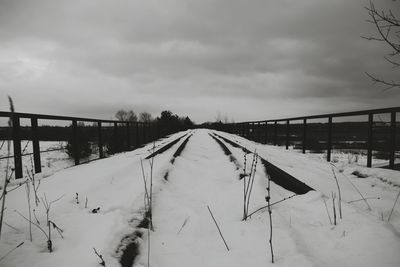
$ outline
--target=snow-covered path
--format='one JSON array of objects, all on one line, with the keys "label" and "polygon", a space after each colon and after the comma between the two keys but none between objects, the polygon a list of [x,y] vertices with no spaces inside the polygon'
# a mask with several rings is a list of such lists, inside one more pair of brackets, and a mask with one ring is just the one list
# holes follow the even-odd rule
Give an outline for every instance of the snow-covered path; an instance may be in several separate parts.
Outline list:
[{"label": "snow-covered path", "polygon": [[[154,217],[155,231],[151,235],[151,266],[271,266],[268,242],[269,226],[266,212],[262,212],[245,222],[241,221],[243,200],[242,183],[238,178],[240,172],[208,134],[208,130],[197,130],[169,173],[169,181],[157,192],[154,207]],[[276,262],[273,266],[375,266],[381,263],[385,266],[397,266],[400,260],[396,253],[400,246],[399,239],[394,232],[378,221],[358,211],[349,205],[343,204],[343,212],[346,218],[335,227],[329,223],[324,206],[324,196],[318,192],[311,192],[303,196],[299,196],[274,207],[273,212],[275,257]],[[264,204],[266,179],[263,168],[259,167],[256,177],[256,184],[252,195],[251,210]],[[231,250],[227,251],[207,209],[207,204],[211,207]],[[273,202],[292,194],[280,187],[273,184],[271,189]],[[147,247],[143,247],[142,254],[136,266],[147,265]],[[236,149],[234,153],[239,160],[243,157],[243,152]],[[382,243],[370,241],[379,238],[387,247],[382,248]]]},{"label": "snow-covered path", "polygon": [[[176,161],[174,166],[169,175],[169,180],[161,190],[156,194],[154,206],[154,221],[155,231],[151,236],[151,266],[263,266],[270,261],[268,249],[267,225],[264,216],[248,222],[242,222],[243,192],[242,182],[238,180],[239,172],[235,166],[223,152],[214,140],[208,135],[209,131],[199,130],[193,135],[182,154]],[[263,190],[267,179],[262,177],[262,167],[257,178],[258,183],[253,193],[253,200],[259,203],[265,203]],[[295,256],[284,261],[289,267],[301,262],[308,263],[299,253],[295,253],[295,245],[284,242],[287,246],[286,251]],[[207,208],[208,204],[212,210],[218,222],[230,248],[228,253]],[[139,263],[147,264],[147,251],[143,251],[142,257]],[[301,264],[306,267],[311,264]]]},{"label": "snow-covered path", "polygon": [[[247,221],[242,221],[243,209],[243,183],[239,178],[242,171],[244,151],[226,144],[236,158],[239,170],[210,135],[211,130],[198,129],[191,131],[193,134],[182,153],[172,164],[171,159],[185,138],[154,158],[153,180],[154,186],[153,218],[155,231],[150,234],[150,267],[221,266],[237,267],[245,266],[400,266],[399,205],[395,208],[390,223],[375,215],[381,208],[385,219],[393,205],[396,188],[378,179],[370,178],[362,179],[350,178],[366,196],[380,195],[380,200],[370,201],[371,211],[367,210],[363,202],[346,203],[360,197],[349,182],[341,176],[339,180],[343,193],[343,218],[336,227],[329,222],[324,200],[328,203],[329,214],[332,218],[332,200],[330,194],[337,191],[330,164],[303,155],[260,144],[229,134],[217,132],[230,140],[237,141],[253,152],[256,147],[259,154],[317,190],[297,196],[273,206],[272,210],[275,258],[276,262],[272,265],[268,243],[269,227],[268,213],[264,210],[254,215]],[[38,229],[33,228],[33,242],[29,242],[28,223],[13,211],[18,210],[27,217],[27,201],[25,188],[21,187],[7,195],[5,221],[14,228],[3,226],[4,231],[0,243],[0,257],[24,240],[24,245],[0,261],[0,266],[38,266],[42,267],[59,266],[100,266],[98,259],[93,252],[93,246],[102,254],[108,267],[118,267],[121,254],[121,239],[137,231],[147,231],[138,227],[138,221],[143,217],[144,195],[141,160],[152,152],[152,143],[142,148],[98,161],[61,171],[41,180],[39,196],[44,198],[44,193],[51,200],[64,196],[52,206],[51,217],[64,231],[64,239],[53,233],[54,253],[46,252],[46,239]],[[252,211],[266,204],[265,200],[266,174],[263,166],[258,163],[249,211]],[[133,266],[147,266],[147,235],[143,234],[143,239],[138,240],[140,253]],[[272,203],[294,194],[271,183]],[[230,249],[228,253],[206,206],[211,208]],[[154,143],[160,148],[185,133],[179,133]],[[45,214],[41,205],[36,208],[36,214],[42,226],[45,221]],[[370,169],[385,176],[393,173],[386,170]],[[144,160],[145,173],[149,176],[149,164]],[[93,215],[91,208],[101,207],[100,212]],[[166,170],[169,172],[168,181],[164,180]],[[252,160],[253,154],[247,154],[248,162]],[[75,198],[75,193],[79,193],[79,204]],[[87,196],[88,208],[84,207]],[[349,173],[345,166],[343,173]]]}]

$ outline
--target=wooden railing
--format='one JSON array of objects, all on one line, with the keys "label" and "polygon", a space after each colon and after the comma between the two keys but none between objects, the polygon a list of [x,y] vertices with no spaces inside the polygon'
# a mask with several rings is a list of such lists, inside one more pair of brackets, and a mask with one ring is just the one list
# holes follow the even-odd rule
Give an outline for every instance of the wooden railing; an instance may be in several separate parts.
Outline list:
[{"label": "wooden railing", "polygon": [[[75,165],[82,163],[79,150],[80,139],[82,136],[82,130],[86,131],[86,139],[90,141],[96,141],[98,148],[98,158],[102,158],[106,157],[104,149],[106,142],[113,150],[108,150],[106,154],[112,154],[133,149],[166,135],[174,133],[185,129],[175,126],[175,127],[156,121],[147,123],[111,120],[105,120],[76,117],[23,113],[15,113],[0,111],[0,118],[7,120],[11,119],[11,127],[5,126],[0,128],[0,141],[12,140],[14,154],[9,156],[4,156],[0,159],[5,159],[11,156],[14,160],[14,171],[15,178],[23,178],[23,171],[22,156],[29,155],[33,155],[34,171],[39,174],[42,170],[41,161],[41,153],[46,151],[40,151],[40,141],[50,140],[53,141],[69,141],[73,150],[73,156]],[[21,140],[27,140],[32,141],[32,145],[33,153],[23,154],[21,150]],[[44,120],[47,124],[49,120],[70,124],[67,126],[39,126],[40,120]],[[21,120],[26,120],[30,121],[30,126],[21,126]],[[85,127],[81,123],[91,123]]]},{"label": "wooden railing", "polygon": [[[272,119],[257,121],[251,121],[235,123],[219,124],[218,129],[236,134],[261,143],[277,145],[281,144],[278,139],[283,140],[287,150],[291,141],[296,140],[299,147],[300,143],[302,152],[305,153],[307,149],[311,148],[308,143],[313,143],[318,142],[323,143],[327,161],[331,161],[331,157],[333,146],[333,137],[335,133],[334,126],[343,126],[345,128],[340,134],[342,139],[346,139],[346,129],[354,127],[364,128],[367,131],[359,130],[357,136],[350,138],[354,143],[360,142],[362,146],[358,145],[358,149],[363,149],[367,151],[367,166],[371,168],[374,149],[383,151],[388,154],[389,163],[388,167],[394,170],[395,166],[396,151],[399,151],[400,143],[399,126],[395,115],[400,112],[400,107],[394,107],[390,108],[376,109],[357,111],[295,117],[279,119]],[[365,116],[365,122],[335,122],[336,118],[355,117],[356,116]],[[385,114],[390,115],[390,120],[386,123],[374,120],[374,116]],[[325,122],[309,123],[311,120],[326,120]],[[284,136],[277,134],[283,127]],[[378,143],[377,136],[382,139]],[[374,123],[376,128],[374,133]],[[310,139],[308,136],[314,136]],[[339,144],[336,148],[340,148]]]}]

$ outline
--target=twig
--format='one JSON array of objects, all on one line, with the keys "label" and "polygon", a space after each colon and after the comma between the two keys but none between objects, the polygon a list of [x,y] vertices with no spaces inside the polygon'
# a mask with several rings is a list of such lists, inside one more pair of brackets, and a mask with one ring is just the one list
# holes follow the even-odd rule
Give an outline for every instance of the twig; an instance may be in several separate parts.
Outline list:
[{"label": "twig", "polygon": [[366,199],[356,186],[355,186],[347,176],[342,173],[342,174],[348,181],[358,193],[361,197],[367,206],[370,211],[372,210],[369,204]]},{"label": "twig", "polygon": [[29,228],[30,240],[32,243],[33,239],[32,236],[32,232],[31,215],[31,206],[30,201],[31,203],[30,198],[30,184],[28,183],[26,183],[26,189],[27,199],[29,214]]},{"label": "twig", "polygon": [[143,164],[143,160],[142,159],[140,160],[141,164],[142,176],[144,184],[145,192],[145,207],[146,211],[149,204],[150,200],[149,199],[149,194],[147,188],[147,183],[146,176],[144,170]]},{"label": "twig", "polygon": [[35,209],[33,209],[33,211],[34,217],[38,225],[40,225],[40,223],[36,215]]},{"label": "twig", "polygon": [[[297,196],[297,194],[294,194],[288,197],[286,197],[280,200],[270,204],[269,206],[273,206],[274,205],[282,202],[289,199],[294,198],[292,197]],[[248,215],[247,214],[247,218],[251,217],[251,216],[260,211],[266,208],[268,208],[268,205],[267,205],[265,206],[264,206],[260,208],[259,208]]]},{"label": "twig", "polygon": [[[154,158],[153,156],[149,162],[150,168],[150,196],[149,200],[150,223],[150,227],[153,232],[154,230],[152,218],[152,203],[153,197],[152,193],[153,183],[153,172],[154,162]],[[155,141],[153,144],[153,154],[155,150]]]},{"label": "twig", "polygon": [[18,232],[20,231],[20,230],[12,226],[4,221],[3,222],[4,224]]},{"label": "twig", "polygon": [[227,250],[229,251],[229,248],[225,240],[219,227],[218,224],[215,219],[211,210],[209,206],[207,204],[207,207],[212,218],[216,226],[223,241]]},{"label": "twig", "polygon": [[55,229],[56,229],[62,239],[64,239],[64,236],[61,234],[65,231],[64,230],[58,227],[53,221],[49,221],[50,225],[52,225],[54,230]]},{"label": "twig", "polygon": [[[152,219],[152,197],[153,177],[153,170],[154,162],[154,158],[153,156],[149,162],[150,168],[150,194],[148,197],[148,203],[149,207],[148,208],[149,218],[148,237],[148,242],[147,267],[150,267],[151,244],[151,230],[154,231],[154,229]],[[154,153],[155,149],[155,142],[153,142],[153,152],[151,153]],[[143,165],[142,167],[142,172],[143,170]]]},{"label": "twig", "polygon": [[177,234],[178,236],[188,221],[190,217],[191,216],[188,217],[185,219],[183,224]]},{"label": "twig", "polygon": [[334,223],[335,227],[337,225],[336,216],[336,209],[335,205],[336,193],[335,195],[332,191],[332,197],[333,211]]},{"label": "twig", "polygon": [[31,163],[31,168],[30,172],[26,167],[27,171],[28,177],[32,184],[33,189],[35,196],[35,202],[37,208],[40,201],[37,192],[40,186],[41,181],[39,178],[39,181],[37,185],[36,184],[34,169],[33,160],[31,155],[30,159]]},{"label": "twig", "polygon": [[20,211],[14,210],[20,216],[35,226],[46,236],[47,240],[47,250],[48,248],[49,252],[53,252],[53,243],[51,241],[51,235],[50,228],[50,224],[48,224],[49,229],[49,233],[47,234],[45,230],[37,224],[31,221],[19,212]]},{"label": "twig", "polygon": [[270,236],[269,240],[271,255],[271,262],[274,263],[274,256],[272,240],[273,234],[272,218],[272,214],[270,202],[271,198],[270,185],[270,180],[271,180],[269,175],[267,172],[268,183],[267,190],[267,194],[266,199],[268,206],[268,210],[270,225]]},{"label": "twig", "polygon": [[243,176],[243,201],[244,205],[243,206],[243,220],[245,220],[247,216],[246,207],[246,177],[246,173],[247,155],[245,151],[244,155],[244,159]]},{"label": "twig", "polygon": [[8,97],[11,114],[9,120],[8,119],[9,132],[8,130],[9,137],[7,141],[7,157],[6,170],[4,184],[2,197],[2,202],[0,220],[0,238],[1,240],[2,226],[4,216],[5,204],[5,203],[7,191],[7,187],[10,181],[11,177],[8,177],[9,158],[10,154],[10,148],[11,128],[13,123],[14,113],[14,107],[12,99],[9,95]]},{"label": "twig", "polygon": [[85,208],[87,208],[88,200],[87,196],[86,198],[85,204]]},{"label": "twig", "polygon": [[258,161],[258,155],[256,151],[254,151],[254,154],[253,154],[255,158],[254,168],[252,169],[252,173],[250,179],[251,179],[250,188],[247,195],[246,212],[247,215],[248,213],[249,206],[252,190],[253,186],[256,172],[256,169]]},{"label": "twig", "polygon": [[150,227],[151,226],[147,227],[148,240],[147,244],[148,242],[147,257],[147,267],[150,267],[150,263],[151,247],[151,234]]},{"label": "twig", "polygon": [[[49,237],[42,227],[41,227],[37,224],[33,222],[30,221],[30,222],[40,230],[41,230],[48,240]],[[13,210],[23,218],[29,222],[29,220],[28,218],[27,218],[18,211],[17,210]]]},{"label": "twig", "polygon": [[397,202],[400,196],[400,189],[397,195],[396,199],[392,208],[390,214],[388,218],[388,223],[390,221],[391,217]]},{"label": "twig", "polygon": [[339,212],[340,219],[342,219],[342,215],[341,200],[341,192],[338,180],[336,174],[334,170],[334,166],[332,164],[332,170],[336,183],[338,190],[338,202],[339,200],[338,204]]},{"label": "twig", "polygon": [[323,199],[325,206],[328,217],[331,225],[332,225],[332,222],[329,212],[326,202],[325,198],[323,198]]},{"label": "twig", "polygon": [[99,254],[95,248],[93,248],[95,254],[100,258],[101,262],[99,263],[100,265],[105,267],[106,265],[106,264],[102,256],[102,255]]},{"label": "twig", "polygon": [[7,256],[15,250],[24,244],[24,242],[22,242],[14,248],[9,251],[3,256],[0,258],[0,262],[1,261]]},{"label": "twig", "polygon": [[[348,203],[348,204],[360,201],[361,201],[365,200],[361,198],[361,199],[354,200],[346,202]],[[378,199],[379,201],[380,197],[367,197],[364,199]]]}]

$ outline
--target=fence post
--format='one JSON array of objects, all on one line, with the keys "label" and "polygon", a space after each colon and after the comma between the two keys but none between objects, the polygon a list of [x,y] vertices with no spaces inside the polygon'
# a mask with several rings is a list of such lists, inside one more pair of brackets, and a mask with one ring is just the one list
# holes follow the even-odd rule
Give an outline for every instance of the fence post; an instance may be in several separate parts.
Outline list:
[{"label": "fence post", "polygon": [[135,147],[138,148],[140,144],[139,141],[139,127],[138,122],[135,122]]},{"label": "fence post", "polygon": [[102,123],[100,122],[98,122],[98,142],[99,152],[99,156],[100,158],[104,158],[103,146],[102,133]]},{"label": "fence post", "polygon": [[118,123],[116,122],[114,122],[113,133],[114,148],[115,146],[114,153],[115,153],[119,152],[119,148],[118,135]]},{"label": "fence post", "polygon": [[255,136],[256,138],[255,131],[255,123],[251,123],[251,131],[252,129],[251,134],[251,140],[254,141],[255,141]]},{"label": "fence post", "polygon": [[14,158],[14,162],[15,178],[18,179],[23,177],[22,160],[21,150],[20,129],[20,118],[14,114],[12,118],[12,126],[13,140]]},{"label": "fence post", "polygon": [[40,148],[38,134],[38,122],[37,118],[32,117],[31,119],[32,139],[33,152],[34,162],[35,173],[40,173],[41,171],[41,167]]},{"label": "fence post", "polygon": [[307,119],[304,118],[303,121],[303,133],[302,148],[302,152],[304,155],[306,151],[306,147],[307,133]]},{"label": "fence post", "polygon": [[153,127],[152,123],[149,122],[148,125],[148,142],[152,142],[153,140],[154,130],[153,132]]},{"label": "fence post", "polygon": [[288,119],[286,122],[286,150],[288,150],[289,146],[289,125],[290,121]]},{"label": "fence post", "polygon": [[126,128],[127,140],[127,150],[130,150],[131,148],[131,143],[130,128],[130,124],[129,120],[126,124]]},{"label": "fence post", "polygon": [[265,127],[265,131],[264,144],[267,144],[268,142],[268,132],[267,131],[268,123],[266,120],[265,124],[264,129]]},{"label": "fence post", "polygon": [[332,118],[330,115],[328,118],[328,132],[327,149],[327,161],[329,162],[331,161],[331,157],[332,141]]},{"label": "fence post", "polygon": [[143,144],[145,144],[147,140],[146,134],[147,134],[146,124],[144,122],[142,123],[143,137]]},{"label": "fence post", "polygon": [[395,160],[396,142],[396,112],[392,111],[394,112],[391,112],[390,134],[390,152],[389,167],[390,169],[394,169]]},{"label": "fence post", "polygon": [[277,121],[275,121],[274,124],[274,146],[278,145],[277,144]]},{"label": "fence post", "polygon": [[78,141],[77,122],[76,120],[72,120],[72,136],[73,152],[75,163],[75,165],[79,165],[79,146]]},{"label": "fence post", "polygon": [[372,165],[372,159],[373,141],[373,115],[374,114],[370,113],[368,115],[368,131],[367,150],[367,167],[371,167]]}]

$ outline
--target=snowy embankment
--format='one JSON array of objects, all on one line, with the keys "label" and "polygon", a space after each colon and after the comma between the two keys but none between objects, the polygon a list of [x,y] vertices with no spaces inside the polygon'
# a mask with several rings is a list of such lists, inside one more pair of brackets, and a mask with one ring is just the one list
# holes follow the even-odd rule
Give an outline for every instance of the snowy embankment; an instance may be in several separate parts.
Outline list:
[{"label": "snowy embankment", "polygon": [[[322,193],[329,198],[332,192],[337,193],[337,187],[333,172],[334,169],[341,189],[341,195],[343,202],[351,202],[351,207],[356,208],[360,212],[378,219],[382,221],[387,221],[400,188],[400,172],[392,170],[379,168],[370,168],[359,166],[354,164],[334,163],[333,170],[331,164],[313,154],[303,154],[286,150],[282,147],[278,147],[267,145],[262,145],[235,135],[218,132],[221,136],[227,137],[235,141],[251,150],[257,149],[258,154],[267,160],[306,183],[317,191]],[[400,203],[397,204],[389,222],[391,223],[386,226],[395,228],[397,233],[400,233]],[[357,188],[367,200],[371,209],[370,211],[364,201],[357,201],[363,199],[357,191]]]},{"label": "snowy embankment", "polygon": [[[153,218],[154,229],[149,240],[145,234],[139,241],[140,249],[134,266],[147,266],[148,256],[147,247],[150,240],[150,266],[298,266],[400,266],[400,206],[399,202],[388,224],[387,219],[399,188],[373,176],[361,179],[351,175],[353,166],[338,166],[337,175],[342,193],[342,209],[343,219],[338,219],[337,226],[331,225],[324,203],[325,198],[331,218],[332,214],[331,192],[338,193],[330,164],[307,155],[295,153],[271,146],[261,145],[233,135],[217,132],[222,136],[239,143],[252,151],[256,149],[261,156],[317,190],[298,196],[272,206],[273,230],[273,240],[276,262],[272,265],[268,243],[269,223],[266,209],[257,213],[246,221],[242,221],[243,211],[243,182],[238,178],[242,172],[244,151],[226,144],[237,162],[232,162],[213,138],[209,137],[210,130],[195,130],[181,154],[171,163],[173,155],[185,138],[168,150],[156,156],[154,160],[153,179],[154,183]],[[0,257],[21,242],[26,242],[0,262],[0,266],[99,266],[99,260],[93,252],[93,246],[102,254],[107,266],[119,266],[121,239],[137,230],[136,226],[143,215],[144,193],[140,160],[150,154],[152,144],[143,148],[61,171],[43,180],[39,189],[41,197],[45,193],[49,201],[64,196],[52,205],[50,217],[64,232],[64,240],[53,232],[54,253],[47,252],[46,239],[38,229],[33,228],[33,243],[29,241],[29,224],[13,211],[17,210],[26,216],[28,212],[25,188],[21,187],[7,196],[5,222],[14,228],[4,225],[0,248]],[[249,209],[251,211],[264,206],[267,181],[263,165],[258,163]],[[271,184],[272,203],[294,194],[281,187]],[[209,213],[207,206],[211,208],[230,249],[227,250]],[[367,170],[383,178],[396,175],[395,171],[373,169]],[[353,185],[366,197],[379,197],[380,199],[369,199],[370,211],[363,201],[349,202],[361,198]],[[35,212],[42,226],[46,219],[41,202]],[[161,146],[183,134],[179,133],[155,145]],[[100,206],[100,213],[92,214],[91,210]],[[148,163],[144,161],[145,173],[149,173]],[[75,193],[79,193],[79,204],[76,203]],[[84,208],[86,196],[88,200],[88,208]],[[251,161],[252,155],[248,154],[246,160]],[[248,161],[247,172],[251,168]]]},{"label": "snowy embankment", "polygon": [[[46,237],[39,229],[33,226],[33,243],[29,241],[29,223],[15,212],[15,210],[28,217],[28,207],[25,186],[7,194],[3,230],[0,242],[0,257],[24,240],[23,245],[1,261],[0,266],[98,266],[98,260],[93,251],[94,246],[103,256],[108,266],[119,266],[116,251],[122,238],[133,231],[135,223],[134,218],[141,218],[141,209],[143,205],[143,184],[140,160],[150,154],[154,145],[150,144],[142,148],[126,153],[122,153],[109,158],[70,168],[61,171],[41,180],[38,196],[43,199],[45,194],[49,202],[63,197],[51,205],[50,219],[64,230],[63,239],[52,229],[53,253],[47,251]],[[42,201],[37,208],[34,203],[33,191],[31,188],[31,204],[42,227],[47,231],[46,222],[46,216]],[[154,171],[156,175],[163,173],[162,167],[166,165],[173,151],[168,151],[157,157]],[[184,133],[178,133],[167,139],[155,143],[157,147],[182,135]],[[94,214],[91,210],[100,207],[99,213]],[[144,162],[145,171],[148,172],[148,163]],[[76,200],[76,192],[79,197],[79,205]],[[86,197],[88,199],[87,208],[85,208]],[[32,212],[32,221],[36,221]]]}]

